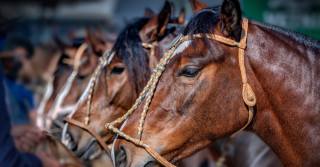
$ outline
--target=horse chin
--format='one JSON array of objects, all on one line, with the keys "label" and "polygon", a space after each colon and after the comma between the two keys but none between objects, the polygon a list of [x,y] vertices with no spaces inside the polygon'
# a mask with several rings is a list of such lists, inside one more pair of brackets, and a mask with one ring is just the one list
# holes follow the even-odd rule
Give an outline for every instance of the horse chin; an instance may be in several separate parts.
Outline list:
[{"label": "horse chin", "polygon": [[87,149],[83,152],[76,152],[75,154],[79,157],[80,157],[85,160],[91,160],[96,159],[102,155],[103,151],[97,141],[93,141]]}]

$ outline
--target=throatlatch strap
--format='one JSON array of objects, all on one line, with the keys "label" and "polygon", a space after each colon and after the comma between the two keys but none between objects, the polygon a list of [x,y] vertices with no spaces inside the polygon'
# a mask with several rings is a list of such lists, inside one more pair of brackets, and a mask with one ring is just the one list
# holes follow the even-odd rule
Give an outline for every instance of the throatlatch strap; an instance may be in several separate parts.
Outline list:
[{"label": "throatlatch strap", "polygon": [[253,115],[254,110],[253,107],[256,103],[256,98],[254,93],[250,85],[247,80],[246,71],[244,62],[244,51],[246,47],[247,34],[248,26],[248,21],[245,17],[242,21],[242,28],[245,30],[242,32],[241,39],[239,45],[239,49],[238,58],[241,75],[242,83],[243,83],[242,94],[244,102],[248,105],[249,110],[248,120],[246,124],[239,130],[230,136],[233,137],[238,133],[246,128],[250,123],[252,121]]},{"label": "throatlatch strap", "polygon": [[96,139],[106,152],[110,155],[111,151],[110,150],[106,144],[102,139],[92,128],[87,125],[83,123],[78,121],[71,118],[65,118],[64,120],[71,124],[72,124],[81,128],[85,130],[89,133]]}]

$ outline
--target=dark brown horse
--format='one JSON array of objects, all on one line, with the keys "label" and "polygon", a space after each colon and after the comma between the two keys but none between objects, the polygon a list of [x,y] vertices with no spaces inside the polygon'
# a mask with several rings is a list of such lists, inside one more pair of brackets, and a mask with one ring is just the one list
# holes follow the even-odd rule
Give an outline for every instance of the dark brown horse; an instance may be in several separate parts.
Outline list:
[{"label": "dark brown horse", "polygon": [[[198,14],[191,20],[184,30],[183,35],[204,34],[213,34],[233,40],[233,44],[210,39],[205,36],[201,36],[184,42],[177,46],[159,81],[145,120],[141,140],[170,162],[175,163],[207,146],[212,142],[220,138],[228,137],[241,129],[248,123],[249,111],[253,109],[253,118],[245,129],[255,133],[270,146],[279,157],[285,166],[320,166],[320,160],[320,102],[320,42],[316,40],[285,29],[249,20],[246,39],[246,27],[241,25],[243,21],[239,2],[235,0],[225,0],[219,10],[210,9],[202,3],[196,3],[195,9],[199,10]],[[126,166],[150,166],[155,163],[155,159],[149,154],[154,152],[135,145],[122,138],[115,142],[116,154],[122,154],[126,156],[118,156],[117,163]],[[247,106],[243,99],[241,72],[238,65],[243,61],[248,81],[251,86],[256,97],[256,103],[253,107]],[[138,124],[142,110],[142,105],[127,121],[122,131],[131,136],[136,137]],[[244,61],[238,60],[239,48],[230,46],[231,45],[242,47],[245,54]],[[243,41],[247,39],[246,48],[234,41]],[[250,100],[255,98],[251,94],[247,94]],[[140,141],[132,140],[138,145]],[[246,94],[248,89],[244,89]]]},{"label": "dark brown horse", "polygon": [[[170,5],[167,1],[160,13],[149,18],[143,18],[127,26],[119,35],[111,52],[112,59],[109,64],[102,69],[100,74],[96,80],[97,80],[92,98],[89,127],[95,131],[98,135],[102,136],[105,142],[109,144],[113,141],[113,135],[104,128],[105,121],[110,121],[125,113],[130,107],[138,96],[143,87],[147,83],[151,70],[174,38],[181,32],[182,28],[181,26],[169,24],[172,10]],[[68,130],[73,140],[69,144],[70,148],[74,151],[76,155],[86,159],[92,159],[103,153],[95,138],[90,134],[78,127],[70,124]],[[84,99],[78,103],[79,107],[71,118],[84,123],[87,110],[87,101]],[[146,48],[142,46],[143,42],[146,45],[151,44],[153,48]]]}]

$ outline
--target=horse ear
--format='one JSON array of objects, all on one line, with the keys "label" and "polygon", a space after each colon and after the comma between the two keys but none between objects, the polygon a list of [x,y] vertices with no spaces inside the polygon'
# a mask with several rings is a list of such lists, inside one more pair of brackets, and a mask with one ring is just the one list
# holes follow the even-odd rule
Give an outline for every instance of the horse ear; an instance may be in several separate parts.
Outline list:
[{"label": "horse ear", "polygon": [[145,11],[145,13],[143,17],[153,17],[155,14],[153,10],[149,8],[146,8]]},{"label": "horse ear", "polygon": [[[95,35],[96,34],[94,34],[90,31],[89,27],[86,27],[87,42],[91,45],[95,53],[98,53],[102,51],[103,49],[102,50],[103,44],[100,42],[102,41],[99,41]],[[98,56],[100,56],[99,54]]]},{"label": "horse ear", "polygon": [[172,7],[168,1],[166,1],[164,6],[158,16],[158,22],[157,33],[157,37],[158,37],[162,36],[165,32],[165,30],[170,20],[171,15],[172,11]]},{"label": "horse ear", "polygon": [[185,10],[186,9],[182,8],[180,13],[177,19],[176,18],[176,23],[180,25],[184,25],[185,23],[186,15]]},{"label": "horse ear", "polygon": [[153,16],[143,27],[140,31],[139,34],[143,42],[144,41],[151,41],[155,40],[165,34],[165,30],[170,20],[171,15],[172,11],[172,8],[169,2],[167,1],[166,1],[164,6],[159,14]]},{"label": "horse ear", "polygon": [[205,4],[197,0],[191,0],[191,5],[194,12],[194,13],[198,13],[199,11],[203,9],[207,8],[209,7]]},{"label": "horse ear", "polygon": [[232,37],[237,40],[240,40],[241,34],[241,22],[242,18],[241,11],[240,2],[239,4],[238,0],[224,0],[224,1],[221,7],[220,13],[221,27],[220,27],[223,34],[227,37]]}]

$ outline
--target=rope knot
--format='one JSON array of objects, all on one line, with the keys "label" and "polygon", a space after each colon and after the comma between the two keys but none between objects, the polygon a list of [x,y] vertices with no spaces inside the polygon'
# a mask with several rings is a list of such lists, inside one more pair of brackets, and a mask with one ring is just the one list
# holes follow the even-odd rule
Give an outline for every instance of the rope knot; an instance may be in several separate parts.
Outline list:
[{"label": "rope knot", "polygon": [[249,106],[254,106],[256,103],[256,98],[254,93],[251,87],[248,83],[244,83],[243,86],[242,93],[244,102]]}]

